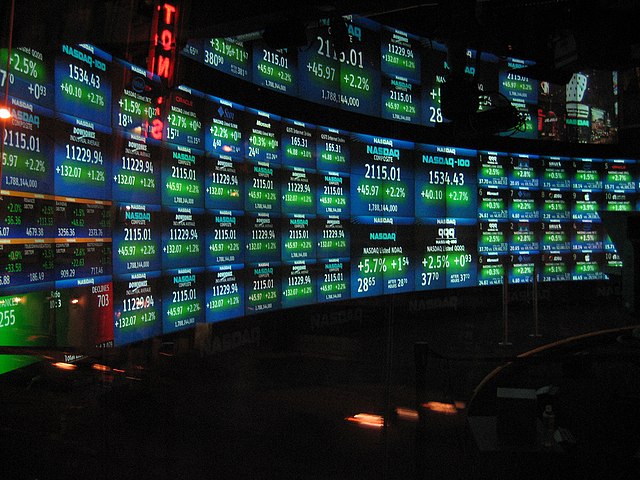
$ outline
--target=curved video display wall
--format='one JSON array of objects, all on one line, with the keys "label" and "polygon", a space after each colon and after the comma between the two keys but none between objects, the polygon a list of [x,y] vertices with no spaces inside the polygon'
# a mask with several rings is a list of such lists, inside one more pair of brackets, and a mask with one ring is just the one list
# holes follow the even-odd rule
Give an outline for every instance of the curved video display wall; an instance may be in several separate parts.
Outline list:
[{"label": "curved video display wall", "polygon": [[[449,70],[446,45],[436,41],[398,30],[358,16],[350,16],[339,19],[321,21],[311,36],[309,44],[301,47],[275,49],[262,39],[243,41],[233,38],[214,38],[189,41],[182,54],[215,70],[267,89],[327,106],[395,121],[433,127],[446,121],[442,114],[440,92]],[[503,133],[518,138],[539,139],[586,143],[617,143],[617,72],[592,70],[576,73],[565,86],[542,79],[531,78],[523,68],[532,66],[535,62],[467,50],[465,73],[475,78],[479,88],[485,95],[480,101],[485,104],[490,93],[503,95],[523,115],[522,129]]]},{"label": "curved video display wall", "polygon": [[598,213],[602,210],[636,211],[640,178],[635,159],[550,157],[520,152],[478,151],[447,145],[430,145],[368,135],[300,122],[182,87],[163,95],[157,77],[88,45],[62,45],[53,59],[25,47],[11,52],[12,72],[0,72],[9,85],[11,118],[4,122],[0,200],[0,346],[117,346],[213,322],[292,307],[396,293],[502,284],[532,282],[534,274],[542,282],[605,279],[605,267],[619,264],[619,257],[604,231]]}]

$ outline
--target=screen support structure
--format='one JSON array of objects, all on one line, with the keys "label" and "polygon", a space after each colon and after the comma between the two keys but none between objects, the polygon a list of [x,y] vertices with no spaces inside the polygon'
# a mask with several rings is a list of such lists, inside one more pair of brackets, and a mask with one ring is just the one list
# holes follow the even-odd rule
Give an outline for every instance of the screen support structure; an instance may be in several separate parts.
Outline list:
[{"label": "screen support structure", "polygon": [[[625,302],[625,308],[630,311],[636,312],[640,311],[640,305],[637,299],[640,295],[640,214],[636,212],[623,212],[599,211],[600,215],[605,228],[609,234],[622,260],[622,267],[621,272],[617,272],[621,277],[622,294]],[[610,275],[615,272],[608,272]]]},{"label": "screen support structure", "polygon": [[[8,35],[8,39],[7,46],[8,44],[6,71],[7,79],[5,82],[5,89],[4,96],[6,104],[0,108],[5,111],[3,115],[0,115],[1,122],[3,127],[10,115],[9,104],[9,84],[10,86],[9,76],[11,71],[10,67],[11,63],[11,56],[13,35],[13,31],[15,8],[15,0],[12,0],[10,9]],[[0,160],[4,158],[4,141],[0,143]],[[2,161],[0,161],[0,180],[2,177]]]}]

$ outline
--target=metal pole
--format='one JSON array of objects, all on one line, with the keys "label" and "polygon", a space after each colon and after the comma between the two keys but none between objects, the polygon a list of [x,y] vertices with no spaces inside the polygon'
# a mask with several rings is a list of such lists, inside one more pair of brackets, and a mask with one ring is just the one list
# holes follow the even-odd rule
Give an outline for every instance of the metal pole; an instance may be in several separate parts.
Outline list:
[{"label": "metal pole", "polygon": [[532,337],[540,337],[542,336],[539,331],[539,321],[538,298],[538,274],[536,266],[534,265],[533,275],[532,298],[533,305],[534,333],[529,336]]},{"label": "metal pole", "polygon": [[393,355],[394,316],[395,314],[394,295],[390,295],[390,304],[387,312],[388,316],[387,329],[387,342],[386,351],[385,374],[385,403],[383,425],[384,458],[383,479],[389,478],[390,467],[389,422],[392,410],[391,403],[391,390]]},{"label": "metal pole", "polygon": [[502,297],[503,303],[503,332],[504,334],[503,341],[498,343],[500,344],[498,345],[509,346],[513,344],[508,340],[508,303],[509,299],[508,290],[508,270],[509,269],[505,268],[503,275]]}]

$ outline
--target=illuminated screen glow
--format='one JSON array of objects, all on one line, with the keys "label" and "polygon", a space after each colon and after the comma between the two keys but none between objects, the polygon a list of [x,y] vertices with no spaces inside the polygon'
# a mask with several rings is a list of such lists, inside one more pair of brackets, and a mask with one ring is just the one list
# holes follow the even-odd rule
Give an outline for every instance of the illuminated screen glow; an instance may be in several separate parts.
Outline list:
[{"label": "illuminated screen glow", "polygon": [[[639,169],[635,159],[571,158],[432,145],[345,131],[285,118],[181,86],[161,100],[156,77],[89,46],[75,46],[47,55],[19,48],[14,81],[9,90],[13,116],[5,125],[0,211],[0,346],[106,347],[123,345],[209,323],[286,308],[398,293],[491,285],[532,282],[534,274],[542,282],[606,279],[605,269],[621,262],[600,220],[599,212],[638,210]],[[299,74],[313,62],[324,64],[307,88],[320,96],[333,84],[354,108],[354,99],[367,100],[381,74],[390,89],[388,101],[408,106],[425,104],[416,87],[425,80],[423,67],[429,63],[417,39],[401,32],[384,31],[386,53],[375,56],[367,38],[381,34],[377,29],[355,22],[349,27],[354,43],[347,56],[333,59],[331,40],[323,29],[307,57],[289,55],[243,48],[229,41],[202,47],[214,62],[227,59],[230,73],[249,76],[251,57],[262,56],[269,82],[288,78],[265,67],[280,63],[280,72]],[[39,98],[28,89],[28,82],[41,93]]]}]

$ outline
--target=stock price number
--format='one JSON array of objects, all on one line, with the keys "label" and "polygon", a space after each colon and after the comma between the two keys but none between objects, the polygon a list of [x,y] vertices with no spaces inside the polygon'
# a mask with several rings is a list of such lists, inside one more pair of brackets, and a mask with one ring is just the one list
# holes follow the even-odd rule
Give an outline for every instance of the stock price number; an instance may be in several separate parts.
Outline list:
[{"label": "stock price number", "polygon": [[365,178],[370,179],[380,180],[401,181],[401,170],[399,166],[382,165],[374,164],[365,164]]}]

